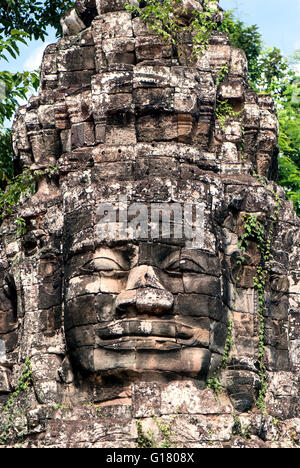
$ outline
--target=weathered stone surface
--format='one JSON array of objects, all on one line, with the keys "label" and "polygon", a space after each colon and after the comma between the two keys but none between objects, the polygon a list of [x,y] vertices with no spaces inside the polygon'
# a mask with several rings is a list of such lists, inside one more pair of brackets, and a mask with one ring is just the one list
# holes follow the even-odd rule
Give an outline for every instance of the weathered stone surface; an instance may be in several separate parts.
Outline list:
[{"label": "weathered stone surface", "polygon": [[190,382],[177,382],[164,386],[161,391],[161,414],[167,415],[177,411],[183,414],[230,414],[230,406],[226,406],[216,401],[211,390],[206,390],[200,391],[199,387],[196,382]]},{"label": "weathered stone surface", "polygon": [[[76,448],[136,448],[139,421],[144,432],[153,431],[153,445],[166,444],[160,426],[170,424],[171,444],[187,448],[232,447],[265,448],[299,446],[300,306],[300,223],[282,188],[276,186],[278,123],[274,104],[268,96],[259,96],[249,88],[246,55],[231,45],[225,33],[214,32],[204,53],[193,63],[182,56],[124,8],[125,0],[77,0],[75,9],[70,10],[62,20],[64,38],[46,48],[41,69],[41,91],[17,112],[13,128],[13,145],[17,169],[42,170],[55,164],[58,174],[39,180],[36,193],[19,203],[13,216],[2,220],[0,246],[0,404],[4,404],[17,387],[29,357],[32,368],[28,376],[29,391],[20,393],[9,414],[0,413],[0,436],[8,430],[5,446]],[[244,265],[240,266],[240,244],[245,214],[256,215],[266,229],[272,227],[271,249],[273,257],[266,280],[264,318],[264,337],[267,390],[265,400],[268,416],[260,414],[255,404],[260,392],[259,351],[261,328],[255,279],[262,257],[255,239],[249,239]],[[224,125],[216,119],[216,103],[227,100],[239,115],[224,120]],[[202,0],[183,0],[186,8],[183,21],[187,21],[193,9],[204,9]],[[201,231],[196,247],[189,229],[197,215]],[[27,234],[16,236],[15,217],[25,218]],[[223,385],[222,393],[215,395],[209,387]],[[218,73],[228,67],[227,77],[220,83]],[[251,176],[256,173],[271,180],[264,183]],[[278,222],[271,224],[280,199]],[[223,14],[214,3],[218,24]],[[102,221],[107,214],[111,215],[103,231]]]}]

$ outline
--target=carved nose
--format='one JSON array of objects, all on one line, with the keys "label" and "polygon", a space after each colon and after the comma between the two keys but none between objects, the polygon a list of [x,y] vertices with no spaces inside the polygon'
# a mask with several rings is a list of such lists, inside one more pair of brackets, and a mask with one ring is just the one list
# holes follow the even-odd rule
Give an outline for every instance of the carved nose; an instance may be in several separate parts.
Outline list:
[{"label": "carved nose", "polygon": [[117,299],[116,304],[117,308],[124,311],[125,310],[132,306],[140,313],[155,314],[161,314],[171,309],[174,302],[174,296],[164,288],[152,267],[146,266],[143,265],[135,268],[130,273],[125,291],[121,292]]},{"label": "carved nose", "polygon": [[133,290],[141,288],[146,288],[148,287],[156,289],[164,289],[163,285],[161,284],[159,279],[153,268],[149,266],[143,265],[132,269],[129,275],[126,290]]}]

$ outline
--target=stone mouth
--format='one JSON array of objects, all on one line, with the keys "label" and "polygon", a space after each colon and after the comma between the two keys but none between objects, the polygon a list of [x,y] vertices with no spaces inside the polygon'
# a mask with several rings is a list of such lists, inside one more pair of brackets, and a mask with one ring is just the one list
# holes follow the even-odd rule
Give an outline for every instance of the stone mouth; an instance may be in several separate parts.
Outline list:
[{"label": "stone mouth", "polygon": [[[179,346],[182,344],[191,345],[200,344],[199,337],[199,329],[184,324],[173,320],[153,320],[125,319],[108,324],[103,327],[96,328],[96,334],[98,338],[99,344],[110,345],[132,342],[142,342],[147,343],[154,342],[158,344],[168,343]],[[207,344],[202,340],[202,345],[205,346]]]},{"label": "stone mouth", "polygon": [[114,351],[122,350],[126,351],[141,350],[146,350],[167,351],[180,349],[183,345],[173,338],[150,336],[152,337],[130,336],[124,336],[124,337],[103,342],[100,341],[98,344],[101,347],[108,350],[116,350]]}]

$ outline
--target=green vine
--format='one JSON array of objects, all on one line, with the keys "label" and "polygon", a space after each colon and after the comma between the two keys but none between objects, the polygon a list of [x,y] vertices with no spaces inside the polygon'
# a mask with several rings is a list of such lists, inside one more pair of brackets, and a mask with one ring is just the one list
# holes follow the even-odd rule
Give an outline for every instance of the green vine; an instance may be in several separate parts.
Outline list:
[{"label": "green vine", "polygon": [[137,448],[155,448],[155,444],[154,437],[153,433],[151,431],[147,431],[147,433],[144,432],[143,427],[141,421],[137,421],[137,430],[138,434],[137,441]]},{"label": "green vine", "polygon": [[267,278],[269,270],[265,263],[271,259],[272,255],[270,250],[271,236],[271,232],[267,237],[265,231],[265,230],[257,215],[249,214],[244,214],[243,218],[244,222],[243,227],[245,232],[241,237],[241,242],[239,243],[239,247],[243,253],[237,263],[241,265],[246,262],[244,255],[247,249],[250,240],[254,240],[257,244],[259,250],[261,254],[261,264],[257,267],[256,276],[254,279],[254,287],[258,295],[258,313],[260,326],[259,327],[259,348],[257,357],[259,366],[258,371],[261,384],[257,400],[257,406],[264,412],[266,408],[265,399],[268,387],[267,381],[265,361],[265,321],[264,317],[265,301],[265,291]]},{"label": "green vine", "polygon": [[259,220],[257,215],[249,214],[243,214],[243,226],[245,233],[241,236],[241,240],[238,245],[239,249],[242,251],[242,255],[240,257],[237,261],[238,264],[241,265],[246,261],[244,254],[246,253],[249,242],[252,239],[257,242],[258,247],[264,258],[267,260],[269,259],[265,247],[265,234],[263,226]]},{"label": "green vine", "polygon": [[[0,414],[5,415],[5,413],[9,412],[15,403],[16,400],[21,393],[27,391],[32,384],[32,367],[31,362],[28,357],[25,361],[21,376],[19,379],[15,389],[1,410]],[[10,429],[14,426],[14,415],[10,412],[8,420],[4,425],[0,438],[0,445],[4,445],[7,440]]]},{"label": "green vine", "polygon": [[207,380],[206,386],[210,389],[217,395],[221,394],[223,391],[223,387],[221,383],[219,378],[215,375],[214,375]]},{"label": "green vine", "polygon": [[229,322],[227,339],[226,340],[224,353],[221,365],[221,366],[224,370],[227,366],[232,348],[234,344],[233,337],[233,321],[234,320],[230,319]]},{"label": "green vine", "polygon": [[155,32],[164,41],[175,48],[179,56],[183,54],[187,35],[191,35],[193,55],[196,56],[204,52],[207,47],[212,31],[217,29],[217,23],[215,19],[216,10],[208,5],[216,2],[216,0],[208,1],[204,0],[203,5],[203,11],[197,10],[193,10],[189,16],[187,11],[183,6],[181,0],[147,0],[146,5],[142,7],[129,4],[125,5],[126,9],[134,15],[140,17],[144,24],[148,25],[151,31]]},{"label": "green vine", "polygon": [[208,379],[206,383],[206,387],[209,388],[217,395],[221,394],[223,391],[223,387],[221,383],[220,379],[218,375],[221,369],[226,369],[230,356],[231,351],[234,344],[233,337],[233,321],[231,318],[229,321],[227,338],[226,339],[223,357],[221,363],[215,371],[213,375]]},{"label": "green vine", "polygon": [[160,448],[170,448],[175,446],[175,442],[173,441],[172,440],[172,430],[171,430],[174,423],[178,416],[178,410],[177,412],[167,425],[162,424],[157,417],[154,414],[153,419],[154,419],[162,434],[164,438],[163,442],[161,443]]},{"label": "green vine", "polygon": [[153,415],[153,419],[156,423],[163,437],[163,440],[159,446],[157,446],[157,442],[155,440],[153,432],[148,430],[145,434],[141,421],[137,421],[137,430],[138,434],[137,443],[137,448],[169,448],[177,446],[172,439],[173,436],[172,431],[172,427],[176,419],[177,419],[179,410],[177,412],[168,424],[164,424],[160,421],[156,415]]},{"label": "green vine", "polygon": [[[50,166],[43,170],[36,170],[26,169],[24,172],[10,180],[5,190],[0,190],[0,221],[6,217],[11,216],[16,206],[23,197],[34,195],[36,188],[36,183],[41,179],[46,176],[50,178],[57,173],[57,168],[54,166]],[[16,218],[17,232],[20,234],[26,232],[26,221],[22,218]]]},{"label": "green vine", "polygon": [[271,217],[271,225],[267,231],[257,215],[247,213],[243,215],[243,226],[245,233],[241,236],[241,240],[238,246],[242,253],[237,262],[240,266],[246,262],[245,255],[250,240],[255,241],[261,255],[260,265],[257,267],[256,274],[254,278],[254,287],[257,293],[258,299],[259,333],[258,365],[258,370],[261,386],[256,403],[258,408],[266,413],[266,404],[265,400],[268,388],[267,375],[267,371],[265,363],[265,353],[266,349],[265,342],[265,319],[264,315],[265,307],[265,293],[268,277],[270,270],[268,263],[273,257],[271,250],[271,244],[274,232],[275,225],[278,221],[279,210],[282,203],[277,193],[267,185],[267,182],[258,176],[259,180],[263,183],[265,187],[275,197],[275,209]]},{"label": "green vine", "polygon": [[238,415],[234,414],[233,413],[234,423],[232,433],[233,436],[239,436],[243,438],[244,440],[248,440],[251,438],[252,432],[251,424],[244,427]]},{"label": "green vine", "polygon": [[236,119],[240,117],[244,110],[240,111],[234,111],[231,104],[230,104],[228,100],[217,100],[216,113],[216,118],[220,123],[222,130],[225,131],[226,127],[226,123],[228,119]]},{"label": "green vine", "polygon": [[226,65],[225,65],[220,68],[217,78],[216,83],[217,87],[218,86],[222,83],[223,83],[226,78],[228,75],[229,71],[229,67]]}]

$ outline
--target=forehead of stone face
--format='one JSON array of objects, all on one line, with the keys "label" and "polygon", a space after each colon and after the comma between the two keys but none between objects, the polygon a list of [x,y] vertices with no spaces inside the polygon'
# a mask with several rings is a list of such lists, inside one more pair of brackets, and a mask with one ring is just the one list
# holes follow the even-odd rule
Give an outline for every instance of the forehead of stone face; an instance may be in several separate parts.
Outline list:
[{"label": "forehead of stone face", "polygon": [[[93,206],[82,202],[80,208],[65,214],[64,235],[64,249],[65,253],[79,252],[85,250],[93,250],[104,242],[112,242],[120,240],[158,240],[163,238],[166,243],[184,246],[188,235],[187,231],[191,226],[193,230],[197,224],[203,229],[208,251],[214,252],[215,248],[213,245],[215,241],[213,222],[210,207],[211,198],[209,194],[207,185],[195,182],[180,185],[175,181],[168,181],[156,180],[153,185],[147,181],[117,186],[107,185],[107,190],[103,192],[103,184],[99,189],[98,194],[94,194]],[[162,192],[153,192],[158,186],[162,188]],[[121,230],[125,230],[125,236],[119,236]],[[106,235],[106,229],[112,230]]]},{"label": "forehead of stone face", "polygon": [[[65,253],[77,253],[86,250],[94,251],[97,246],[121,240],[127,240],[131,242],[135,240],[153,241],[183,247],[197,226],[203,231],[203,241],[200,247],[212,254],[216,254],[216,241],[211,210],[212,195],[213,187],[206,182],[191,180],[184,181],[175,179],[164,180],[157,178],[150,181],[146,180],[128,183],[117,183],[93,185],[92,205],[86,198],[82,198],[80,206],[76,210],[65,213],[65,228],[64,245]],[[120,237],[121,231],[125,232],[125,236]]]}]

